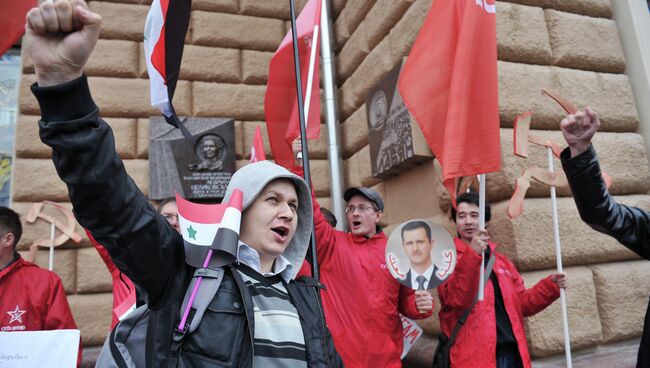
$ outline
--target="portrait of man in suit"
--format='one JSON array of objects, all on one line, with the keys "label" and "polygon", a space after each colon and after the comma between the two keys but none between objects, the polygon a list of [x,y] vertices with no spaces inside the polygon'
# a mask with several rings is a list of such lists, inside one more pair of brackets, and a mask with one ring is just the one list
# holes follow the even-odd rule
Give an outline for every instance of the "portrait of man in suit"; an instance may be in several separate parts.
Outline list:
[{"label": "portrait of man in suit", "polygon": [[432,232],[431,228],[426,222],[417,220],[408,222],[402,227],[401,232],[402,245],[410,263],[410,269],[406,272],[406,276],[402,281],[402,283],[416,290],[423,290],[432,288],[436,286],[442,281],[436,275],[437,268],[433,261],[433,251],[435,244],[435,240],[432,236]]}]

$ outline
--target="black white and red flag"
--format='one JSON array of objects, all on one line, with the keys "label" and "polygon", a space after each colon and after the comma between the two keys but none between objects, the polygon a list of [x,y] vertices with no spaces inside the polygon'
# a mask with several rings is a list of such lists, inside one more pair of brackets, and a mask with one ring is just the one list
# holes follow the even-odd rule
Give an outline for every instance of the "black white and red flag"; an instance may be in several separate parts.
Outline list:
[{"label": "black white and red flag", "polygon": [[191,7],[191,0],[153,0],[146,20],[144,32],[144,45],[145,55],[150,82],[151,102],[152,106],[160,109],[168,123],[180,129],[188,139],[193,140],[190,134],[176,115],[172,102],[179,75],[185,38],[189,23]]}]

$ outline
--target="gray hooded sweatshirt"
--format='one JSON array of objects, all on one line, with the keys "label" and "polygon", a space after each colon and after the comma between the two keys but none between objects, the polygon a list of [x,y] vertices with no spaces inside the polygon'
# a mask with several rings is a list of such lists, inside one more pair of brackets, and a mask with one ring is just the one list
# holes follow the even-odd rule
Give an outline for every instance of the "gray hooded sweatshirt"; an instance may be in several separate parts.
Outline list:
[{"label": "gray hooded sweatshirt", "polygon": [[223,202],[227,204],[234,189],[239,189],[243,194],[242,213],[246,210],[269,183],[277,179],[290,179],[294,184],[298,198],[298,220],[296,232],[282,255],[294,266],[291,279],[295,278],[303,262],[308,249],[313,225],[312,198],[308,187],[304,179],[290,172],[284,168],[269,161],[261,161],[250,163],[236,171],[232,177],[226,191]]}]

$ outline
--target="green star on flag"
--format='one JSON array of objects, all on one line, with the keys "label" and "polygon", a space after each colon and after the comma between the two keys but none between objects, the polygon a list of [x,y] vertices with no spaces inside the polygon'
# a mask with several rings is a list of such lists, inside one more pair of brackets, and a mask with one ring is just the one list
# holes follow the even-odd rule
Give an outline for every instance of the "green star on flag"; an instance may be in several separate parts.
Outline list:
[{"label": "green star on flag", "polygon": [[190,239],[192,239],[196,240],[196,237],[197,231],[192,228],[192,226],[191,224],[189,228],[187,228],[188,234]]}]

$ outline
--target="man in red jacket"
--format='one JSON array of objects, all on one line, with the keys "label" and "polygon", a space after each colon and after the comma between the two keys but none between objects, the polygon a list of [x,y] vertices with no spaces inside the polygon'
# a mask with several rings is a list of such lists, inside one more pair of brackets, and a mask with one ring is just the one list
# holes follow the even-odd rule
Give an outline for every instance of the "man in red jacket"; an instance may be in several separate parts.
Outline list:
[{"label": "man in red jacket", "polygon": [[[41,268],[23,259],[15,250],[17,244],[22,234],[22,228],[18,214],[9,208],[0,207],[0,332],[70,329],[77,329],[76,325],[69,307],[60,278],[53,272]],[[80,348],[79,357],[82,357]]]},{"label": "man in red jacket", "polygon": [[[521,367],[530,368],[531,364],[523,323],[523,317],[533,315],[541,311],[559,297],[559,287],[566,288],[568,280],[563,273],[552,274],[539,282],[532,288],[526,289],[519,273],[511,261],[504,255],[495,251],[497,244],[490,242],[486,231],[479,231],[479,199],[477,193],[464,193],[457,197],[457,208],[452,210],[452,219],[456,224],[458,236],[455,240],[458,260],[453,274],[438,289],[441,305],[439,316],[442,330],[449,337],[459,318],[472,304],[477,295],[481,257],[481,251],[485,251],[486,264],[492,253],[496,257],[491,274],[484,291],[484,300],[476,303],[466,321],[464,326],[460,329],[450,353],[452,367],[479,367],[484,368]],[[490,221],[490,206],[486,203],[485,217],[486,223]]]},{"label": "man in red jacket", "polygon": [[[369,188],[350,188],[345,193],[348,232],[338,231],[327,222],[314,196],[313,201],[314,222],[321,282],[327,288],[322,293],[322,300],[328,326],[333,336],[335,346],[347,368],[376,367],[388,368],[401,367],[401,355],[403,347],[403,333],[399,312],[411,319],[421,319],[429,317],[433,310],[433,296],[426,290],[415,291],[400,284],[390,273],[385,263],[386,236],[378,224],[383,215],[384,204],[380,194]],[[301,172],[301,160],[297,160],[295,171]],[[300,152],[300,144],[294,143],[294,153]]]}]

